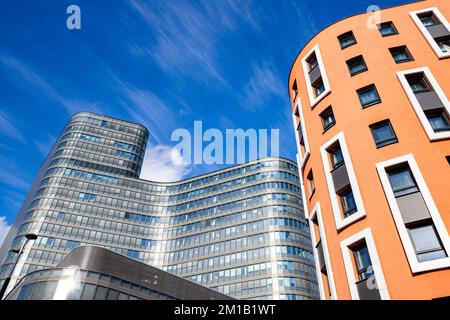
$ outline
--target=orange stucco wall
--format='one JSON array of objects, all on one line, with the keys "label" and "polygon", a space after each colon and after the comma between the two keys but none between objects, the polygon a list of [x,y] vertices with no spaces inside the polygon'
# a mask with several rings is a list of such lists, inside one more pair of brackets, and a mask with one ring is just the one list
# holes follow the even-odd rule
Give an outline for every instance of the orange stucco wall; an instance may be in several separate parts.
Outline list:
[{"label": "orange stucco wall", "polygon": [[[289,88],[297,81],[311,153],[301,174],[307,186],[306,176],[312,167],[316,189],[311,198],[306,186],[306,211],[311,212],[316,202],[320,202],[336,288],[339,299],[350,299],[350,294],[340,246],[341,241],[366,228],[371,227],[384,275],[391,299],[427,299],[450,296],[450,268],[416,274],[411,271],[375,166],[376,163],[413,153],[446,227],[450,232],[450,166],[445,157],[450,155],[450,139],[431,142],[425,132],[395,72],[428,66],[448,98],[450,98],[450,58],[439,59],[411,18],[408,12],[436,6],[446,18],[450,21],[450,0],[429,0],[381,10],[381,22],[392,21],[400,34],[382,38],[378,30],[372,30],[366,27],[368,14],[357,15],[340,21],[323,30],[304,47],[294,62],[289,79]],[[363,219],[337,232],[334,220],[322,160],[319,148],[340,131],[344,132],[367,215]],[[311,110],[301,59],[317,44],[319,45],[330,84],[331,92]],[[368,125],[385,119],[390,120],[399,141],[394,144],[377,149]],[[374,83],[383,102],[363,110],[355,90]],[[388,48],[406,45],[415,60],[396,65]],[[362,54],[369,70],[351,77],[345,61]],[[331,104],[337,124],[324,133],[319,114]],[[357,44],[342,50],[336,36],[352,30],[357,40]],[[296,104],[292,101],[293,110]]]}]

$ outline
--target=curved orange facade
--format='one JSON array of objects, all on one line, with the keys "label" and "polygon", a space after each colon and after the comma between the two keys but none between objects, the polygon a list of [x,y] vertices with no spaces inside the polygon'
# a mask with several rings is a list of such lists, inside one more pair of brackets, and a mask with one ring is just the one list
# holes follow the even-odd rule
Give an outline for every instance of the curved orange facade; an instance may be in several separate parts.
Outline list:
[{"label": "curved orange facade", "polygon": [[378,13],[365,13],[344,19],[321,31],[301,51],[293,64],[289,79],[289,90],[297,139],[299,168],[303,183],[305,213],[309,221],[315,247],[317,269],[322,299],[431,299],[450,296],[450,127],[449,123],[450,103],[450,2],[445,0],[428,0],[385,9]]}]

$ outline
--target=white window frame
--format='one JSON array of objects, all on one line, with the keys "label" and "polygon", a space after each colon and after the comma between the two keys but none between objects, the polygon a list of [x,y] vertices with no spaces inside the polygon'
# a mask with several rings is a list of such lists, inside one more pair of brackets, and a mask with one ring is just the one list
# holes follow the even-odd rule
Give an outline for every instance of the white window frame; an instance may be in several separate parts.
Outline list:
[{"label": "white window frame", "polygon": [[[306,127],[304,119],[302,107],[301,102],[299,97],[292,114],[296,140],[297,147],[299,158],[300,156],[300,161],[298,162],[299,172],[303,169],[310,155],[310,149],[307,134]],[[298,136],[297,129],[300,127],[302,134],[304,142],[305,152],[306,153],[302,154],[302,148],[300,144],[300,140]],[[295,114],[298,110],[300,123],[298,125],[297,123]]]},{"label": "white window frame", "polygon": [[428,188],[413,154],[409,154],[378,163],[376,165],[377,170],[397,229],[411,269],[413,273],[428,271],[450,267],[450,257],[427,261],[419,262],[415,252],[414,247],[403,219],[399,208],[386,171],[387,168],[403,163],[407,163],[412,173],[430,214],[431,218],[445,250],[448,256],[450,253],[450,240],[448,232]]},{"label": "white window frame", "polygon": [[442,102],[446,111],[449,116],[450,114],[450,103],[447,97],[428,67],[421,67],[419,68],[411,69],[397,72],[397,76],[402,84],[403,88],[419,119],[430,141],[446,139],[450,139],[450,131],[446,132],[434,132],[434,131],[420,104],[410,86],[406,78],[409,74],[423,73],[427,79]]},{"label": "white window frame", "polygon": [[364,239],[368,249],[377,286],[380,296],[382,300],[389,300],[390,296],[388,290],[377,251],[371,228],[369,227],[359,232],[340,242],[341,250],[344,262],[345,269],[350,290],[351,298],[354,300],[360,300],[360,299],[356,284],[358,280],[356,279],[355,270],[350,247]]},{"label": "white window frame", "polygon": [[319,284],[320,299],[326,300],[324,282],[323,284],[321,271],[319,268],[319,261],[317,249],[316,250],[317,240],[315,234],[314,223],[313,221],[316,217],[318,224],[320,240],[322,243],[322,249],[324,257],[327,272],[327,276],[330,290],[331,300],[338,300],[337,292],[334,280],[333,272],[332,270],[327,241],[324,227],[322,217],[321,207],[319,202],[317,202],[308,217],[312,244],[314,253],[316,272]]},{"label": "white window frame", "polygon": [[[302,65],[309,99],[312,109],[326,96],[331,92],[331,90],[324,63],[322,57],[320,49],[318,43],[308,52],[302,60]],[[325,90],[320,95],[316,97],[309,77],[309,64],[307,61],[313,53],[315,53]]]},{"label": "white window frame", "polygon": [[437,7],[433,7],[410,12],[410,16],[429,44],[439,59],[442,59],[450,57],[450,52],[444,53],[431,35],[427,29],[420,20],[418,16],[420,14],[432,12],[450,32],[450,25],[445,16],[441,13]]},{"label": "white window frame", "polygon": [[[366,211],[362,199],[355,173],[350,156],[350,155],[344,134],[345,133],[341,131],[320,148],[321,155],[330,197],[332,208],[337,230],[340,230],[357,221],[366,216]],[[329,147],[336,143],[338,141],[342,152],[352,191],[356,203],[357,211],[351,215],[343,219],[338,200],[338,196],[334,187],[334,184],[331,172],[332,170],[329,159],[329,154],[327,150]]]}]

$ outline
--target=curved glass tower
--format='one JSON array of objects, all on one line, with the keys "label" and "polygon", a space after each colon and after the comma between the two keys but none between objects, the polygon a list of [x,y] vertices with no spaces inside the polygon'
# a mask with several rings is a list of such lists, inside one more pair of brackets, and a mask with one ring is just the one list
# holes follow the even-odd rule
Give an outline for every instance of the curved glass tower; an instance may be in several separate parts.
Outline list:
[{"label": "curved glass tower", "polygon": [[[90,113],[82,112],[72,117],[41,168],[0,251],[0,279],[4,279],[13,271],[8,292],[21,277],[35,270],[55,266],[72,248],[83,245],[97,245],[159,268],[230,296],[242,299],[316,299],[318,294],[309,230],[303,215],[297,165],[288,159],[269,158],[243,164],[174,183],[159,183],[139,179],[148,133],[144,126]],[[27,233],[35,233],[39,237],[26,245],[14,269],[16,254],[10,250],[21,247]]]}]

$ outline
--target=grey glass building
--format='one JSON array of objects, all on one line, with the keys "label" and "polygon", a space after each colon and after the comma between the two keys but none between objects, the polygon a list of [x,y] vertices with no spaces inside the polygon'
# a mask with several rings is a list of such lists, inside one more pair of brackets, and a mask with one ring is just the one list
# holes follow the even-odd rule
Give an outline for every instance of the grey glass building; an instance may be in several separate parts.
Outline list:
[{"label": "grey glass building", "polygon": [[140,261],[235,298],[246,299],[314,299],[318,297],[318,291],[308,226],[303,213],[297,166],[289,159],[269,158],[243,164],[173,183],[159,183],[139,179],[148,133],[147,129],[140,125],[82,111],[72,117],[42,165],[32,186],[0,251],[0,279],[5,279],[12,271],[17,254],[10,250],[20,247],[25,241],[24,235],[31,232],[38,235],[38,239],[28,242],[14,270],[8,292],[17,281],[30,272],[56,266],[72,248],[84,245],[96,245]]}]

